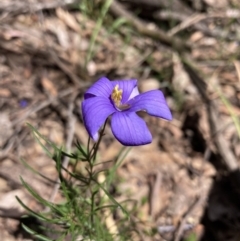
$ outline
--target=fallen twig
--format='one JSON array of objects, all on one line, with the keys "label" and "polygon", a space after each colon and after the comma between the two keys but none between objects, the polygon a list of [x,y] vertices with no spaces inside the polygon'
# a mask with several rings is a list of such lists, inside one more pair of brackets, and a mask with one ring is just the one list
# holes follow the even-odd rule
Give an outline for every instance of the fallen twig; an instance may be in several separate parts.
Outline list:
[{"label": "fallen twig", "polygon": [[1,1],[0,6],[0,13],[2,12],[14,15],[25,13],[29,13],[36,12],[41,10],[54,9],[60,7],[68,6],[72,4],[76,4],[81,1],[77,0],[55,0],[42,2],[36,1],[35,2],[29,1],[21,1],[15,0],[17,1],[12,1],[4,0],[6,1]]},{"label": "fallen twig", "polygon": [[[76,119],[73,113],[74,105],[74,101],[76,97],[76,93],[69,104],[68,113],[68,119],[67,134],[66,147],[66,151],[68,154],[71,150],[73,140],[75,131],[75,127]],[[58,178],[55,185],[49,200],[51,202],[53,202],[57,194],[61,184],[59,178]],[[70,158],[67,156],[65,156],[62,164],[64,168],[67,168],[69,161]],[[45,211],[49,211],[47,206]]]},{"label": "fallen twig", "polygon": [[[58,96],[54,97],[51,98],[47,100],[42,102],[42,103],[29,108],[20,118],[18,118],[14,121],[12,123],[13,126],[17,124],[21,123],[32,114],[37,112],[48,106],[53,102],[57,101],[59,99],[57,98],[62,98],[67,96],[79,90],[78,88],[71,88],[61,91]],[[86,84],[86,87],[90,85],[88,84]]]},{"label": "fallen twig", "polygon": [[173,19],[181,22],[181,23],[173,28],[169,31],[169,35],[173,36],[174,35],[180,31],[181,31],[189,27],[191,27],[197,30],[202,32],[206,35],[211,37],[220,38],[224,40],[230,41],[234,40],[239,39],[239,37],[229,32],[224,29],[220,29],[219,27],[215,27],[214,29],[209,29],[207,25],[203,23],[199,22],[210,18],[237,18],[239,13],[232,14],[231,16],[230,11],[222,13],[202,14],[194,14],[193,11],[190,16],[186,14],[181,12],[176,12],[167,10],[163,10],[154,14],[155,19],[165,19],[163,20]]},{"label": "fallen twig", "polygon": [[156,9],[157,8],[169,8],[174,11],[177,11],[182,12],[187,14],[191,14],[191,9],[186,6],[182,1],[176,0],[170,0],[172,1],[166,0],[130,0],[124,0],[124,2],[127,2],[139,5],[143,5],[151,7]]},{"label": "fallen twig", "polygon": [[215,144],[222,159],[224,163],[228,170],[229,171],[236,171],[238,168],[238,164],[237,160],[228,145],[227,142],[223,136],[222,132],[218,132],[221,127],[219,123],[218,113],[217,112],[217,108],[207,95],[207,86],[205,82],[197,73],[194,69],[189,63],[188,61],[183,61],[183,63],[184,67],[193,83],[197,88],[207,109],[209,122],[211,133],[211,135],[214,139]]},{"label": "fallen twig", "polygon": [[150,200],[150,216],[154,219],[159,211],[161,204],[161,198],[159,194],[159,190],[161,189],[162,183],[162,174],[159,172],[158,171],[155,175],[155,178],[154,176],[150,176],[149,180],[150,192],[149,198]]},{"label": "fallen twig", "polygon": [[182,238],[182,234],[185,228],[186,222],[188,218],[195,210],[198,206],[202,205],[206,198],[206,196],[202,195],[200,196],[198,196],[185,215],[182,219],[175,233],[175,236],[174,241],[178,241]]},{"label": "fallen twig", "polygon": [[126,19],[129,23],[135,27],[139,33],[154,39],[160,41],[165,44],[180,52],[191,49],[191,46],[187,43],[182,41],[176,37],[172,37],[160,29],[155,25],[153,23],[149,24],[141,20],[132,14],[131,12],[124,8],[124,6],[120,3],[116,1],[113,1],[110,7],[110,11],[115,15],[118,17],[122,17]]}]

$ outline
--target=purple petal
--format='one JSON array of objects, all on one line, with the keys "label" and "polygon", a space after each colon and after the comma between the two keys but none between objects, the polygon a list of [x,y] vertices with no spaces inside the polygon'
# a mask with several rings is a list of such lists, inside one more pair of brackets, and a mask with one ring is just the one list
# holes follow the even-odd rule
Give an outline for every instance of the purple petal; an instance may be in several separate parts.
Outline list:
[{"label": "purple petal", "polygon": [[128,146],[136,146],[151,143],[152,139],[151,133],[150,133],[144,120],[139,117],[136,113],[132,112],[117,112],[112,115],[111,125],[112,131],[116,139],[122,144]]},{"label": "purple petal", "polygon": [[131,94],[128,99],[129,100],[133,98],[138,95],[139,95],[139,91],[137,85],[133,90]]},{"label": "purple petal", "polygon": [[108,99],[104,97],[94,97],[86,99],[82,103],[82,113],[85,126],[90,136],[96,141],[98,138],[98,132],[100,128],[104,123],[108,117],[110,115],[116,111],[109,99]]},{"label": "purple petal", "polygon": [[128,101],[128,103],[131,107],[126,111],[129,112],[146,111],[148,114],[154,116],[163,118],[168,120],[172,120],[172,115],[162,92],[158,90],[153,90],[141,94],[136,96],[132,99]]},{"label": "purple petal", "polygon": [[109,81],[106,77],[102,77],[89,88],[84,95],[84,98],[87,99],[91,97],[98,96],[107,97],[108,99],[111,94],[113,90],[112,82]]},{"label": "purple petal", "polygon": [[119,85],[119,89],[122,89],[123,91],[122,102],[123,104],[128,101],[129,98],[133,91],[136,91],[137,85],[137,80],[135,79],[131,79],[133,80],[120,80],[112,81],[113,87],[116,87],[114,86]]},{"label": "purple petal", "polygon": [[28,103],[28,101],[24,99],[22,99],[19,104],[20,104],[20,107],[23,108],[27,107]]}]

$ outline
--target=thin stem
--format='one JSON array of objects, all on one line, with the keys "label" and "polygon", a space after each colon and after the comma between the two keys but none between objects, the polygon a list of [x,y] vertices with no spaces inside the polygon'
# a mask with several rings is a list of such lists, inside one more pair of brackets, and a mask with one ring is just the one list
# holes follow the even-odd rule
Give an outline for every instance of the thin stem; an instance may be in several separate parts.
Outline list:
[{"label": "thin stem", "polygon": [[93,228],[94,224],[94,209],[95,205],[93,204],[95,204],[94,200],[95,196],[97,193],[97,191],[95,191],[92,193],[91,202],[91,223]]},{"label": "thin stem", "polygon": [[107,120],[106,120],[102,129],[99,134],[99,138],[98,140],[93,146],[90,152],[89,149],[90,143],[90,139],[89,137],[88,146],[88,156],[89,170],[87,167],[87,170],[89,174],[89,183],[91,194],[91,215],[90,213],[92,228],[94,224],[94,212],[95,196],[97,192],[92,190],[92,186],[90,185],[91,181],[94,181],[93,174],[94,176],[93,170],[94,164],[96,160],[97,152],[99,148],[100,143],[104,134],[105,129],[107,122]]},{"label": "thin stem", "polygon": [[102,129],[100,132],[99,138],[96,144],[93,149],[94,149],[94,151],[91,157],[92,163],[94,163],[96,159],[97,152],[101,141],[104,134],[105,129],[107,122],[107,120],[106,120]]},{"label": "thin stem", "polygon": [[86,59],[85,64],[85,68],[91,59],[92,59],[94,48],[98,34],[100,30],[103,23],[104,18],[108,11],[111,4],[112,4],[112,0],[108,0],[106,1],[105,1],[101,10],[101,12],[94,29],[90,40],[90,45],[88,50]]},{"label": "thin stem", "polygon": [[91,153],[90,152],[90,136],[88,137],[87,150],[87,154]]}]

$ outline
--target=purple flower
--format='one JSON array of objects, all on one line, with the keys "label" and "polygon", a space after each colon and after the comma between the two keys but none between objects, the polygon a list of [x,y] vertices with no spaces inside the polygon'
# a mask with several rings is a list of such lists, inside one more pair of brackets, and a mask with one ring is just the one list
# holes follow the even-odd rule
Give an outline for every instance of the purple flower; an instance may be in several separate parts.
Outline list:
[{"label": "purple flower", "polygon": [[20,107],[23,108],[27,107],[28,103],[28,101],[24,99],[22,99],[19,103]]},{"label": "purple flower", "polygon": [[158,90],[154,90],[139,94],[136,79],[129,80],[109,81],[106,77],[101,78],[88,89],[84,95],[84,99],[82,103],[82,113],[85,126],[91,138],[92,138],[96,141],[98,138],[98,132],[100,128],[105,122],[108,117],[111,116],[111,128],[114,135],[117,140],[124,145],[129,146],[136,146],[151,143],[152,139],[152,136],[144,120],[137,115],[136,112],[141,111],[146,111],[149,115],[163,118],[167,120],[172,120],[172,116],[162,92]]}]

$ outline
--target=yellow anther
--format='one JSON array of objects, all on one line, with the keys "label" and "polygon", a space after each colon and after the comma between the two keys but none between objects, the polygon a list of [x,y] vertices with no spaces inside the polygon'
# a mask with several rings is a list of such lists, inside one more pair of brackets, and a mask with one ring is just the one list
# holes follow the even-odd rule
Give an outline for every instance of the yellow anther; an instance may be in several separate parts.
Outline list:
[{"label": "yellow anther", "polygon": [[118,107],[122,104],[121,103],[123,90],[119,89],[119,85],[116,85],[113,90],[111,96],[111,98],[117,108]]}]

